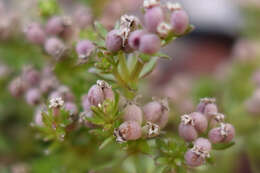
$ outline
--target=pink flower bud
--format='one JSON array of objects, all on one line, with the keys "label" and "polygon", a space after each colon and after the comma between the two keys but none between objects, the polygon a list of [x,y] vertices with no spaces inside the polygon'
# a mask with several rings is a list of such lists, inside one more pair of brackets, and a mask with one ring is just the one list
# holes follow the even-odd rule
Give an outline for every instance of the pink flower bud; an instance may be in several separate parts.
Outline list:
[{"label": "pink flower bud", "polygon": [[198,146],[200,148],[204,151],[205,151],[209,152],[211,149],[211,144],[209,140],[205,138],[199,138],[194,141],[194,145]]},{"label": "pink flower bud", "polygon": [[46,32],[51,35],[56,35],[60,34],[64,31],[64,27],[66,26],[64,26],[62,17],[57,16],[53,16],[55,17],[50,18],[47,23],[46,26]]},{"label": "pink flower bud", "polygon": [[89,89],[88,96],[88,100],[91,105],[98,106],[98,104],[102,104],[104,100],[105,100],[104,95],[102,88],[98,85],[96,85],[98,84],[94,85]]},{"label": "pink flower bud", "polygon": [[205,159],[199,155],[198,155],[190,149],[191,150],[189,150],[186,152],[184,157],[187,165],[191,167],[196,167],[202,165],[205,161]]},{"label": "pink flower bud", "polygon": [[146,54],[150,54],[151,55],[159,51],[160,50],[160,46],[161,46],[160,40],[158,36],[154,34],[146,34],[142,36],[140,40],[140,44],[139,49],[140,51]]},{"label": "pink flower bud", "polygon": [[234,127],[230,124],[224,124],[222,123],[220,127],[215,128],[211,129],[208,135],[210,141],[214,144],[218,143],[222,143],[231,142],[235,135],[235,131]]},{"label": "pink flower bud", "polygon": [[124,110],[123,115],[124,122],[125,121],[135,121],[139,123],[141,125],[142,123],[142,118],[143,120],[142,113],[141,107],[140,109],[137,105],[133,104],[129,104],[129,106],[128,104]]},{"label": "pink flower bud", "polygon": [[202,114],[198,112],[194,112],[190,114],[190,115],[194,122],[194,127],[195,127],[197,131],[202,133],[206,131],[208,126],[208,122],[206,117]]},{"label": "pink flower bud", "polygon": [[34,123],[38,126],[43,126],[44,124],[42,120],[42,107],[38,107],[36,110],[35,114],[34,115]]},{"label": "pink flower bud", "polygon": [[90,9],[86,8],[79,7],[81,8],[79,9],[78,9],[74,15],[74,20],[76,24],[77,25],[82,29],[86,28],[88,26],[92,23],[92,15]]},{"label": "pink flower bud", "polygon": [[114,100],[114,93],[111,87],[110,86],[108,87],[103,87],[104,98],[109,100],[112,101]]},{"label": "pink flower bud", "polygon": [[44,31],[39,24],[34,23],[32,24],[27,28],[26,32],[26,36],[29,41],[36,44],[43,44],[46,38],[46,35]]},{"label": "pink flower bud", "polygon": [[57,38],[49,38],[45,43],[44,47],[46,52],[50,55],[54,57],[58,58],[62,56],[66,48],[63,42]]},{"label": "pink flower bud", "polygon": [[75,99],[74,95],[73,95],[68,87],[64,86],[59,86],[59,88],[51,93],[50,92],[49,98],[51,99],[61,97],[64,101],[69,102],[73,102]]},{"label": "pink flower bud", "polygon": [[90,105],[88,98],[88,94],[86,94],[82,96],[82,99],[81,104],[83,108],[84,111],[89,111],[91,107],[91,103]]},{"label": "pink flower bud", "polygon": [[138,122],[134,121],[126,121],[120,125],[118,129],[116,129],[114,133],[117,139],[115,139],[119,142],[124,142],[130,140],[136,140],[140,138],[142,134],[142,130],[140,124]]},{"label": "pink flower bud", "polygon": [[144,117],[144,118],[146,121],[154,123],[160,126],[160,128],[164,128],[168,121],[168,103],[166,103],[158,101],[153,101],[148,103],[143,107]]},{"label": "pink flower bud", "polygon": [[46,77],[41,80],[40,85],[40,89],[42,93],[47,93],[54,89],[58,86],[58,82],[56,78],[52,76],[48,77]]},{"label": "pink flower bud", "polygon": [[122,47],[123,42],[121,37],[119,35],[119,31],[117,30],[113,30],[111,31],[107,34],[106,41],[106,48],[111,51],[114,52],[115,52],[119,51]]},{"label": "pink flower bud", "polygon": [[26,93],[25,98],[27,103],[31,105],[34,105],[39,104],[41,98],[41,94],[40,90],[36,88],[31,88],[33,89],[29,89]]},{"label": "pink flower bud", "polygon": [[214,103],[210,103],[209,105],[208,103],[205,107],[204,114],[208,119],[212,119],[218,112],[218,109],[216,104]]},{"label": "pink flower bud", "polygon": [[132,48],[136,50],[138,50],[140,44],[140,40],[141,38],[145,33],[145,31],[141,30],[137,30],[132,32],[131,33],[128,39],[128,43],[130,46]]},{"label": "pink flower bud", "polygon": [[88,40],[81,40],[83,41],[78,42],[76,46],[76,51],[78,55],[79,58],[83,58],[84,59],[90,56],[94,50],[95,48],[95,47],[92,42],[91,42]]},{"label": "pink flower bud", "polygon": [[164,18],[163,12],[161,8],[159,6],[155,6],[157,7],[150,8],[146,10],[144,17],[144,22],[146,29],[150,32],[156,33],[157,32],[157,28],[160,23],[163,22]]},{"label": "pink flower bud", "polygon": [[76,115],[78,113],[78,109],[75,103],[71,102],[66,102],[64,105],[64,109],[70,112],[71,115]]},{"label": "pink flower bud", "polygon": [[171,17],[171,21],[172,27],[174,32],[179,35],[184,33],[188,27],[189,23],[189,18],[187,14],[184,10],[177,10],[173,12],[172,11]]},{"label": "pink flower bud", "polygon": [[23,79],[19,77],[17,78],[14,79],[14,81],[13,79],[9,85],[9,90],[11,94],[15,97],[19,97],[19,96],[23,95],[23,94],[27,88],[27,86]]},{"label": "pink flower bud", "polygon": [[41,76],[40,73],[31,66],[28,66],[23,69],[22,77],[24,81],[28,84],[28,86],[32,87],[38,85],[40,81]]},{"label": "pink flower bud", "polygon": [[180,123],[179,128],[178,127],[179,134],[182,138],[188,142],[194,141],[198,136],[198,134],[195,128],[195,127],[190,124],[184,125],[186,124]]}]

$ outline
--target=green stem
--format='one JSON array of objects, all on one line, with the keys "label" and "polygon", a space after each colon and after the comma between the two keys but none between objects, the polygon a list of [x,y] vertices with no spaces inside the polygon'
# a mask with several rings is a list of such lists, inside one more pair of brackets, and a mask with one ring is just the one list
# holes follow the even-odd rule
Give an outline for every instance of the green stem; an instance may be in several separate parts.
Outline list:
[{"label": "green stem", "polygon": [[123,75],[127,82],[130,78],[130,75],[128,67],[126,63],[126,59],[123,52],[120,52],[119,55],[119,59],[120,67],[122,71]]},{"label": "green stem", "polygon": [[139,60],[136,62],[136,63],[134,68],[131,74],[131,78],[135,83],[139,78],[139,76],[143,68],[145,63],[144,63]]}]

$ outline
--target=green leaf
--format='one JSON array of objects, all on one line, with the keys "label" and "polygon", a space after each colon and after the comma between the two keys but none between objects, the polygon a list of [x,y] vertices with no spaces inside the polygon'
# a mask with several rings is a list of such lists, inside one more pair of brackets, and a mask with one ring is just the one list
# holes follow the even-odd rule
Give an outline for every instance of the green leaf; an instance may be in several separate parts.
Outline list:
[{"label": "green leaf", "polygon": [[112,141],[114,138],[114,136],[109,136],[111,137],[106,138],[99,147],[99,150],[103,149],[105,147],[111,142],[112,142]]},{"label": "green leaf", "polygon": [[106,122],[102,119],[96,116],[92,116],[94,117],[86,117],[84,118],[93,124],[98,125],[104,125],[105,123]]},{"label": "green leaf", "polygon": [[104,38],[105,38],[108,32],[104,26],[100,23],[97,21],[95,21],[94,24],[96,30],[100,35],[101,36]]},{"label": "green leaf", "polygon": [[166,157],[159,157],[155,160],[157,164],[164,165],[168,164],[168,158]]},{"label": "green leaf", "polygon": [[222,150],[232,147],[235,143],[236,142],[231,142],[229,143],[217,144],[213,144],[212,147],[214,150]]},{"label": "green leaf", "polygon": [[154,55],[160,57],[158,58],[169,59],[169,60],[173,58],[168,55],[161,52],[159,52]]},{"label": "green leaf", "polygon": [[159,57],[152,57],[149,62],[145,65],[140,75],[140,78],[143,78],[150,74],[156,66],[156,65],[158,58]]}]

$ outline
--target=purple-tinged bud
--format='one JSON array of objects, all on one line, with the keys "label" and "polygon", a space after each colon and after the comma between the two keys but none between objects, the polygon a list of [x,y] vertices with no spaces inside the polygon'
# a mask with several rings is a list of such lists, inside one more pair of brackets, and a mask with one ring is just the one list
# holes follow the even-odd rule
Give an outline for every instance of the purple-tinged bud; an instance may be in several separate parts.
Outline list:
[{"label": "purple-tinged bud", "polygon": [[88,111],[85,111],[81,113],[80,112],[79,119],[79,123],[83,124],[84,125],[89,128],[95,128],[96,126],[87,120],[85,119],[87,118],[91,118],[93,116],[93,112],[90,110],[86,110]]},{"label": "purple-tinged bud", "polygon": [[123,41],[119,34],[119,31],[117,30],[113,30],[111,31],[107,34],[106,41],[106,48],[111,51],[114,52],[115,52],[119,51],[122,47]]},{"label": "purple-tinged bud", "polygon": [[105,100],[104,95],[102,88],[98,85],[96,85],[98,84],[94,85],[89,89],[88,94],[88,99],[90,104],[96,106],[98,106],[98,104],[102,104],[104,100]]},{"label": "purple-tinged bud", "polygon": [[103,87],[104,98],[109,100],[112,101],[114,100],[114,93],[111,87],[111,86],[107,87]]},{"label": "purple-tinged bud", "polygon": [[185,156],[184,156],[186,164],[191,167],[196,167],[202,165],[205,161],[205,159],[199,155],[198,156],[195,152],[194,153],[192,149],[189,149],[185,154]]},{"label": "purple-tinged bud", "polygon": [[150,32],[156,33],[157,32],[157,28],[160,23],[163,22],[164,18],[163,12],[161,8],[157,6],[146,10],[145,14],[144,15],[144,22],[146,29]]},{"label": "purple-tinged bud", "polygon": [[185,141],[190,142],[195,140],[196,138],[197,140],[198,134],[196,130],[195,127],[190,124],[184,125],[186,124],[181,123],[179,126],[178,130],[179,132],[179,134]]},{"label": "purple-tinged bud", "polygon": [[209,152],[211,149],[211,144],[209,140],[205,138],[199,138],[194,141],[194,146],[196,146],[200,148],[204,151],[205,151]]},{"label": "purple-tinged bud", "polygon": [[31,66],[28,66],[24,68],[22,73],[22,77],[29,86],[35,86],[39,84],[41,76],[40,73]]},{"label": "purple-tinged bud", "polygon": [[140,42],[139,51],[143,52],[143,53],[152,55],[153,54],[159,51],[161,46],[160,40],[158,36],[154,34],[146,34],[141,37]]},{"label": "purple-tinged bud", "polygon": [[50,18],[47,23],[46,26],[46,32],[51,35],[56,35],[60,34],[64,31],[64,27],[66,26],[64,26],[62,17],[57,16],[53,16],[55,17]]},{"label": "purple-tinged bud", "polygon": [[184,33],[188,27],[189,23],[189,17],[187,13],[183,10],[177,10],[173,12],[172,11],[171,18],[171,22],[174,33],[178,34],[179,35]]},{"label": "purple-tinged bud", "polygon": [[202,133],[206,131],[208,126],[208,122],[206,117],[202,114],[198,112],[194,112],[190,114],[190,116],[193,120],[194,122],[194,126],[198,132]]},{"label": "purple-tinged bud", "polygon": [[124,122],[125,121],[135,121],[139,123],[141,126],[143,118],[141,107],[140,109],[137,105],[133,104],[129,104],[129,106],[128,104],[124,110],[123,115]]},{"label": "purple-tinged bud", "polygon": [[160,0],[144,0],[143,5],[144,8],[147,9],[155,7],[160,5]]},{"label": "purple-tinged bud", "polygon": [[30,89],[26,92],[25,97],[26,102],[30,105],[35,105],[40,103],[41,98],[41,94],[40,90],[36,88],[31,88],[33,89]]},{"label": "purple-tinged bud", "polygon": [[204,114],[208,119],[212,119],[213,117],[217,115],[218,111],[217,105],[214,103],[209,103],[211,104],[207,104],[205,107]]},{"label": "purple-tinged bud", "polygon": [[209,139],[213,144],[220,143],[226,143],[231,142],[235,135],[235,131],[234,127],[230,124],[226,123],[228,124],[221,123],[220,127],[215,128],[211,129],[208,135]]},{"label": "purple-tinged bud", "polygon": [[64,109],[70,112],[71,115],[76,115],[78,113],[78,109],[75,103],[71,102],[66,102],[64,105]]},{"label": "purple-tinged bud", "polygon": [[19,97],[19,96],[23,95],[23,94],[27,88],[27,86],[23,79],[19,77],[17,78],[14,79],[14,81],[13,79],[9,85],[9,90],[11,94],[15,97]]},{"label": "purple-tinged bud", "polygon": [[84,59],[90,56],[94,50],[95,48],[95,47],[92,42],[91,42],[88,40],[81,40],[83,41],[79,41],[76,46],[76,51],[78,55],[78,57]]},{"label": "purple-tinged bud", "polygon": [[86,94],[82,96],[81,103],[82,106],[84,111],[89,111],[91,108],[91,104],[89,102],[88,98],[88,94]]},{"label": "purple-tinged bud", "polygon": [[33,43],[38,44],[43,44],[46,38],[46,35],[44,31],[40,25],[35,23],[32,24],[26,29],[26,33],[25,33],[28,40]]},{"label": "purple-tinged bud", "polygon": [[164,38],[168,36],[172,29],[171,25],[165,22],[160,23],[157,27],[157,32],[159,35],[159,36]]},{"label": "purple-tinged bud", "polygon": [[44,47],[46,52],[50,55],[54,57],[58,58],[62,56],[66,49],[65,45],[62,41],[57,38],[56,38],[52,37],[54,38],[49,38],[45,43]]},{"label": "purple-tinged bud", "polygon": [[44,124],[42,118],[42,111],[43,107],[41,106],[37,108],[34,115],[34,121],[35,125],[39,126],[43,126]]},{"label": "purple-tinged bud", "polygon": [[136,140],[140,138],[142,134],[142,130],[140,124],[138,122],[134,121],[126,121],[120,125],[118,129],[115,129],[114,134],[116,137],[116,141],[119,142],[124,142],[130,140]]},{"label": "purple-tinged bud", "polygon": [[51,99],[59,97],[61,97],[64,101],[69,102],[73,102],[75,99],[74,95],[73,95],[68,87],[64,86],[60,86],[58,89],[50,93],[50,94],[49,98]]},{"label": "purple-tinged bud", "polygon": [[53,77],[49,76],[51,77],[46,77],[41,80],[40,85],[40,89],[42,93],[47,93],[56,88],[58,85],[59,84],[56,78],[52,76]]},{"label": "purple-tinged bud", "polygon": [[81,8],[79,9],[78,9],[74,15],[74,20],[76,24],[77,25],[82,29],[86,28],[88,26],[92,23],[92,15],[90,9],[86,8],[79,7]]},{"label": "purple-tinged bud", "polygon": [[143,107],[144,117],[144,118],[146,121],[154,123],[160,126],[160,128],[164,128],[168,121],[169,116],[168,113],[169,113],[168,102],[165,100],[160,100],[158,101],[153,101],[148,103]]},{"label": "purple-tinged bud", "polygon": [[145,31],[143,30],[138,30],[131,32],[131,33],[128,39],[128,43],[130,46],[132,48],[136,50],[138,50],[140,44],[140,40],[141,38],[145,33]]}]

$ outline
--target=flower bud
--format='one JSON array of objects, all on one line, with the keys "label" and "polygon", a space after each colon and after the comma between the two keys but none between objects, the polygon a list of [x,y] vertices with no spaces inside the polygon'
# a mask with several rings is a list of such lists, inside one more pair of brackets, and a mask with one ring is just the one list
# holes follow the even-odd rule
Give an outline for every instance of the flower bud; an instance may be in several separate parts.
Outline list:
[{"label": "flower bud", "polygon": [[29,105],[34,105],[39,104],[41,98],[41,94],[40,90],[36,88],[31,88],[33,89],[29,89],[26,93],[25,97],[26,101]]},{"label": "flower bud", "polygon": [[35,114],[34,115],[34,123],[38,126],[43,126],[44,124],[42,118],[42,107],[38,107],[36,110]]},{"label": "flower bud", "polygon": [[205,161],[206,160],[202,157],[198,155],[194,152],[191,150],[193,149],[189,149],[185,154],[185,156],[184,156],[186,164],[191,167],[196,167],[202,165]]},{"label": "flower bud", "polygon": [[92,42],[91,42],[88,40],[83,40],[79,42],[78,42],[76,46],[76,51],[78,55],[78,57],[84,59],[90,56],[94,50],[95,48],[95,47]]},{"label": "flower bud", "polygon": [[172,29],[170,24],[163,22],[161,22],[157,27],[157,32],[159,35],[159,36],[164,38],[167,37]]},{"label": "flower bud", "polygon": [[208,122],[206,117],[202,114],[198,112],[194,112],[190,114],[190,116],[193,120],[194,122],[194,126],[198,132],[202,133],[206,131],[208,126]]},{"label": "flower bud", "polygon": [[189,23],[189,18],[187,14],[184,10],[175,10],[177,11],[172,12],[171,17],[171,22],[174,33],[175,33],[179,35],[184,33],[188,27]]},{"label": "flower bud", "polygon": [[142,134],[142,130],[140,124],[138,122],[134,121],[126,121],[120,125],[118,129],[115,129],[114,134],[116,137],[116,141],[119,142],[124,142],[130,140],[136,140],[140,138]]},{"label": "flower bud", "polygon": [[179,134],[182,138],[188,142],[194,141],[198,136],[198,134],[195,128],[190,124],[186,124],[186,125],[182,123],[180,123],[179,128],[178,127]]},{"label": "flower bud", "polygon": [[93,116],[93,112],[90,110],[86,110],[88,111],[85,111],[81,113],[80,112],[79,119],[79,123],[84,124],[86,127],[91,128],[95,128],[96,126],[87,120],[86,121],[86,117],[89,118],[91,118]]},{"label": "flower bud", "polygon": [[58,86],[58,82],[56,78],[52,76],[48,77],[46,77],[41,80],[40,85],[40,89],[42,93],[47,93],[54,89]]},{"label": "flower bud", "polygon": [[66,48],[63,42],[57,38],[49,38],[45,43],[44,47],[46,52],[50,55],[57,58],[61,57],[65,51]]},{"label": "flower bud", "polygon": [[141,125],[142,123],[142,118],[143,120],[142,113],[141,107],[140,109],[137,105],[133,104],[129,104],[129,106],[128,104],[124,110],[123,115],[124,122],[125,121],[135,121],[139,123]]},{"label": "flower bud", "polygon": [[216,104],[212,103],[208,104],[205,106],[204,115],[209,119],[211,119],[218,113],[218,109]]},{"label": "flower bud", "polygon": [[58,116],[60,112],[60,108],[64,106],[64,101],[61,97],[57,97],[55,98],[51,98],[50,100],[49,109],[50,107],[53,111],[53,115],[55,116]]},{"label": "flower bud", "polygon": [[64,26],[62,17],[57,16],[53,16],[55,17],[50,18],[47,23],[46,26],[46,32],[51,35],[56,35],[60,34],[64,31],[64,27],[66,26]]},{"label": "flower bud", "polygon": [[15,97],[19,97],[19,96],[23,95],[23,94],[27,88],[27,86],[23,79],[19,77],[17,78],[14,79],[14,81],[13,79],[9,85],[9,90],[11,94]]},{"label": "flower bud", "polygon": [[68,111],[68,113],[69,111],[71,115],[76,115],[78,113],[78,109],[75,103],[71,102],[66,102],[64,105],[64,109]]},{"label": "flower bud", "polygon": [[213,144],[220,143],[226,143],[231,142],[235,135],[235,131],[234,127],[230,124],[227,123],[227,124],[222,123],[220,126],[220,127],[215,128],[211,129],[208,135],[209,139]]},{"label": "flower bud", "polygon": [[224,114],[218,113],[215,115],[214,116],[211,120],[210,123],[210,127],[215,127],[217,124],[222,123],[224,122],[225,116]]},{"label": "flower bud", "polygon": [[109,87],[104,87],[102,88],[103,90],[105,101],[107,99],[111,101],[115,100],[114,99],[114,93],[111,87],[112,86],[107,86]]},{"label": "flower bud", "polygon": [[84,111],[89,111],[91,107],[91,103],[90,105],[88,98],[88,94],[86,94],[82,96],[81,103],[82,106]]},{"label": "flower bud", "polygon": [[119,34],[119,31],[117,30],[113,30],[111,31],[107,34],[106,41],[106,48],[111,51],[114,52],[115,52],[119,51],[122,47],[123,41]]},{"label": "flower bud", "polygon": [[77,25],[82,29],[83,29],[90,25],[92,21],[92,15],[90,9],[86,8],[79,7],[81,8],[79,9],[78,9],[74,15],[74,20]]},{"label": "flower bud", "polygon": [[163,22],[164,18],[163,12],[161,8],[158,6],[155,7],[147,9],[144,15],[144,22],[146,29],[150,32],[156,33],[157,32],[157,28],[160,23]]},{"label": "flower bud", "polygon": [[198,146],[200,148],[204,151],[205,151],[209,152],[211,149],[211,144],[209,140],[205,138],[199,138],[194,141],[194,146]]},{"label": "flower bud", "polygon": [[168,121],[168,111],[169,113],[168,107],[168,103],[164,101],[166,100],[163,100],[159,101],[153,101],[148,103],[143,107],[144,117],[144,118],[146,121],[154,123],[160,126],[160,128],[164,128]]},{"label": "flower bud", "polygon": [[22,77],[23,79],[30,87],[38,85],[40,81],[41,76],[40,73],[31,66],[28,66],[24,68],[22,73]]},{"label": "flower bud", "polygon": [[96,85],[98,84],[94,85],[89,89],[88,96],[88,100],[91,105],[98,106],[98,104],[102,104],[104,100],[105,100],[104,95],[102,88],[98,85]]},{"label": "flower bud", "polygon": [[44,31],[39,24],[34,23],[32,24],[26,29],[26,33],[25,33],[28,40],[33,43],[38,44],[43,44],[46,38],[46,35]]},{"label": "flower bud", "polygon": [[139,51],[143,52],[143,53],[152,55],[153,54],[159,51],[160,50],[160,46],[161,46],[160,40],[158,36],[154,34],[146,34],[141,37],[140,42]]},{"label": "flower bud", "polygon": [[140,40],[141,38],[145,33],[145,31],[141,30],[137,30],[132,32],[131,33],[128,39],[128,43],[130,46],[132,48],[136,50],[138,50],[140,44]]}]

